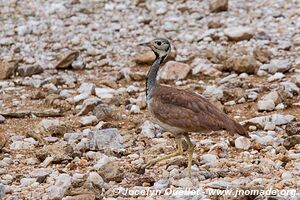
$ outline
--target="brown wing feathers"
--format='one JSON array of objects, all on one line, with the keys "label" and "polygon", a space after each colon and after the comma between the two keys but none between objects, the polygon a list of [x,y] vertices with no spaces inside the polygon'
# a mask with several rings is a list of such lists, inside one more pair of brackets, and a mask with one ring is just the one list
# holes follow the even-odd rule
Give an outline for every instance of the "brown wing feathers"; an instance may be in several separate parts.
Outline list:
[{"label": "brown wing feathers", "polygon": [[151,95],[153,99],[154,105],[152,109],[158,119],[163,122],[189,131],[214,130],[214,131],[221,130],[225,129],[232,134],[237,133],[244,136],[249,137],[247,133],[242,126],[230,118],[207,100],[199,95],[194,93],[165,86],[158,86],[151,91]]}]

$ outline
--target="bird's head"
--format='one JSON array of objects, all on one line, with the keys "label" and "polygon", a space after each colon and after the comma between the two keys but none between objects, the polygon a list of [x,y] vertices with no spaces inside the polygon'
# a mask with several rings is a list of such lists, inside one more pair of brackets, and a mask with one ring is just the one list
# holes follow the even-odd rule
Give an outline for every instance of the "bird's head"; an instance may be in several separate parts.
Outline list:
[{"label": "bird's head", "polygon": [[171,45],[168,39],[162,38],[157,38],[149,42],[140,44],[141,45],[150,47],[155,54],[157,58],[158,57],[159,57],[163,59],[163,60],[167,57],[170,52],[171,48]]}]

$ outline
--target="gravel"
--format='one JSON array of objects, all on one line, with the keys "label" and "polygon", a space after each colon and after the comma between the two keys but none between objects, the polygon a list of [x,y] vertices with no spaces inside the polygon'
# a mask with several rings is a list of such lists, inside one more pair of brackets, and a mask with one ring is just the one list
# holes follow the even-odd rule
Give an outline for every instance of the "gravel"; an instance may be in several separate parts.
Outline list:
[{"label": "gravel", "polygon": [[[161,190],[195,188],[203,192],[209,189],[243,188],[248,189],[267,188],[286,189],[299,188],[299,124],[300,61],[299,57],[300,43],[299,2],[275,0],[272,4],[268,1],[216,0],[155,1],[137,0],[111,1],[43,0],[36,2],[24,0],[20,1],[0,1],[1,12],[0,47],[0,199],[101,199],[164,198],[116,194],[114,189],[137,189],[141,191],[148,188]],[[186,154],[158,164],[146,170],[144,174],[138,174],[140,166],[152,159],[176,151],[172,135],[151,122],[147,111],[145,84],[147,72],[155,57],[151,49],[140,47],[136,44],[150,41],[155,37],[168,37],[172,43],[171,55],[167,58],[159,73],[161,83],[201,94],[243,125],[250,135],[250,139],[219,131],[191,133],[191,138],[196,145],[192,168],[192,178],[186,177]],[[202,193],[198,196],[182,196],[173,198],[186,199],[198,198],[205,199],[215,198]],[[183,140],[183,150],[188,147]]]}]

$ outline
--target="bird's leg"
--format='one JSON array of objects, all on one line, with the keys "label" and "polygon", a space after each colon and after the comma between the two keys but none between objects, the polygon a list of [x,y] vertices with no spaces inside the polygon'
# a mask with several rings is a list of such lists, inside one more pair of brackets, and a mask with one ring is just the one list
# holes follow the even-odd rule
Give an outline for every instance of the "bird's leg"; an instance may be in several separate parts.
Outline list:
[{"label": "bird's leg", "polygon": [[188,134],[184,134],[184,136],[188,145],[188,158],[187,173],[190,178],[191,176],[191,169],[193,154],[195,146],[191,141]]},{"label": "bird's leg", "polygon": [[177,150],[175,152],[165,156],[156,158],[152,160],[150,160],[147,164],[143,166],[144,169],[150,167],[154,165],[158,162],[171,158],[176,156],[184,154],[183,153],[182,142],[181,137],[176,137],[175,139],[177,146]]}]

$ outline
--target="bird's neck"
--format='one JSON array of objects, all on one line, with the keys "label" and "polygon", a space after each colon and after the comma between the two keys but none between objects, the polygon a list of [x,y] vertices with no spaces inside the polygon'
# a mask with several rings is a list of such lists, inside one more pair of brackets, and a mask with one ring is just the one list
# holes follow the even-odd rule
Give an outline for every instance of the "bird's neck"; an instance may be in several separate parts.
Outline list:
[{"label": "bird's neck", "polygon": [[152,65],[147,75],[146,88],[146,94],[147,98],[150,98],[150,93],[151,89],[152,89],[157,86],[157,82],[156,79],[160,64],[162,63],[165,57],[161,57],[157,55],[156,54],[156,59]]}]

